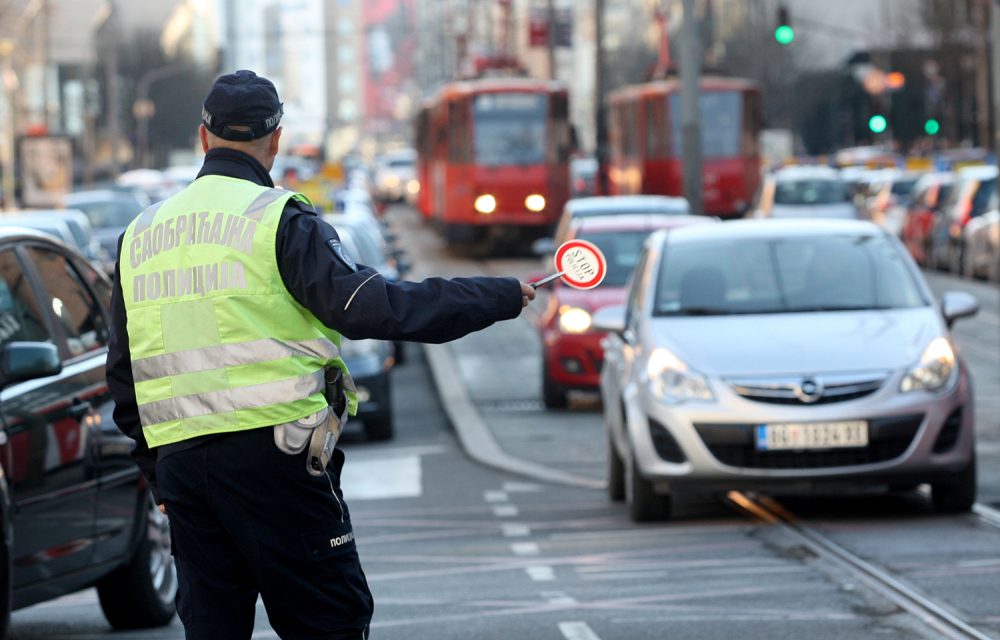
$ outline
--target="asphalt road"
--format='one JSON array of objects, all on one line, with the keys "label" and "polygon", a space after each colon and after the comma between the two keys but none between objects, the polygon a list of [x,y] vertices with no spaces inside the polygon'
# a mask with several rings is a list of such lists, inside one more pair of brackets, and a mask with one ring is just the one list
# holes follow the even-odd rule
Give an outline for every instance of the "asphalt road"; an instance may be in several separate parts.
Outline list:
[{"label": "asphalt road", "polygon": [[[802,531],[822,537],[894,578],[988,637],[1000,636],[1000,528],[976,516],[934,516],[921,495],[778,498],[789,519],[780,522],[754,517],[727,500],[699,498],[682,503],[674,522],[638,526],[629,521],[621,505],[608,503],[602,490],[568,486],[505,473],[472,461],[446,420],[422,350],[410,345],[408,362],[395,371],[394,390],[398,436],[389,443],[368,444],[356,433],[347,433],[342,443],[349,456],[343,482],[354,520],[360,554],[377,602],[372,638],[419,640],[516,638],[582,640],[746,638],[929,638],[946,637],[885,589],[803,537]],[[460,358],[450,380],[466,382],[470,397],[505,453],[583,479],[600,480],[605,459],[594,398],[578,397],[568,411],[544,412],[539,401],[538,340],[528,318],[490,328],[455,348],[478,357]],[[982,496],[1000,503],[1000,432],[997,304],[995,288],[937,277],[934,288],[973,288],[987,312],[956,327],[956,339],[977,378]],[[91,590],[14,613],[12,640],[182,639],[179,622],[160,630],[111,634]],[[538,269],[537,259],[522,258],[483,261],[445,251],[409,210],[391,212],[420,271],[444,274],[498,273],[522,276]],[[275,638],[260,604],[254,638]]]}]

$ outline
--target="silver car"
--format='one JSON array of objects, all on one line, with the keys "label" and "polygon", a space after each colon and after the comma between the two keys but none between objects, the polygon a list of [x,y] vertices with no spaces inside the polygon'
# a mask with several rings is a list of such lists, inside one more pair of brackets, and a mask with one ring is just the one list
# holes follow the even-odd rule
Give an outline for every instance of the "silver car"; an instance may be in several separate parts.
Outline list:
[{"label": "silver car", "polygon": [[974,432],[970,375],[954,349],[948,329],[954,320],[977,313],[977,300],[957,291],[936,302],[919,271],[898,241],[869,221],[771,220],[678,228],[653,234],[645,245],[624,306],[607,308],[594,315],[593,326],[609,332],[600,382],[609,447],[608,487],[612,499],[626,499],[633,520],[667,518],[673,489],[688,487],[713,491],[744,488],[814,489],[829,485],[912,487],[929,481],[935,508],[943,512],[967,511],[975,500]]}]

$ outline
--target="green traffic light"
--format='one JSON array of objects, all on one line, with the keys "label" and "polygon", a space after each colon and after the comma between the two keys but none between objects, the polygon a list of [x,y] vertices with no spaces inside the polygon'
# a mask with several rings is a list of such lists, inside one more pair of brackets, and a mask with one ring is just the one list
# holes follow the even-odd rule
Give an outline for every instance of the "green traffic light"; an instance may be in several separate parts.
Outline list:
[{"label": "green traffic light", "polygon": [[777,27],[774,33],[775,40],[782,45],[789,45],[794,41],[795,37],[794,29],[789,25],[785,24]]},{"label": "green traffic light", "polygon": [[924,129],[926,134],[932,136],[937,135],[941,129],[939,121],[933,118],[931,118],[925,121]]},{"label": "green traffic light", "polygon": [[886,117],[880,114],[876,114],[871,117],[869,121],[869,128],[874,133],[883,133],[887,128],[888,123]]}]

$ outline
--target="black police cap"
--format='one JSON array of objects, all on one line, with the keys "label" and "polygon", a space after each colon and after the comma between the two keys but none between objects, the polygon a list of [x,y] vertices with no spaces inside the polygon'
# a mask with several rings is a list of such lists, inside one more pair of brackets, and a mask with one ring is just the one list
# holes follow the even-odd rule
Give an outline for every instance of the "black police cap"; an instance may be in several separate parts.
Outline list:
[{"label": "black police cap", "polygon": [[218,137],[232,141],[247,141],[263,137],[276,129],[283,114],[283,109],[276,90],[272,82],[248,70],[240,70],[233,73],[220,76],[214,83],[205,100],[202,111],[202,121],[206,128]]}]

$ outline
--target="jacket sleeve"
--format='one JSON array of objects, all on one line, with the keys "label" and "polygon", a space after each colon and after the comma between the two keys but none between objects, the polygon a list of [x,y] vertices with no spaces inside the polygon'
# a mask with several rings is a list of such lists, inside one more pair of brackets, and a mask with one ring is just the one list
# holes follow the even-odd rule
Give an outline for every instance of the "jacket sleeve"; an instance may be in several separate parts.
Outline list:
[{"label": "jacket sleeve", "polygon": [[389,282],[374,269],[359,265],[355,271],[331,249],[329,242],[340,239],[334,229],[313,213],[301,211],[293,201],[284,210],[276,242],[279,270],[286,287],[293,297],[326,325],[350,339],[366,338],[437,343],[446,342],[487,327],[498,321],[518,317],[522,308],[522,293],[518,279],[497,277],[429,278],[420,282]]},{"label": "jacket sleeve", "polygon": [[[149,449],[143,435],[134,388],[128,339],[126,314],[119,274],[119,267],[116,261],[111,304],[111,334],[109,339],[106,372],[107,383],[115,406],[113,414],[114,420],[120,431],[136,442],[131,454],[149,484],[157,505],[162,503],[156,482],[155,471],[156,453]],[[119,238],[119,257],[121,254],[121,238]]]}]

